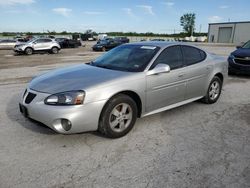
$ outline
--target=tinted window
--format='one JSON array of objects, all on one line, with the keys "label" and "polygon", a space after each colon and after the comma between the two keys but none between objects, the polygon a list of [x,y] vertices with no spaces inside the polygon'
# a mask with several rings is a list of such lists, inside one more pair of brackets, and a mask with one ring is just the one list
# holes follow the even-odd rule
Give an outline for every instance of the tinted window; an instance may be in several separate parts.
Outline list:
[{"label": "tinted window", "polygon": [[180,46],[172,46],[167,48],[160,54],[151,68],[151,69],[155,67],[158,64],[165,64],[169,65],[171,70],[179,68],[183,66],[182,54]]},{"label": "tinted window", "polygon": [[51,42],[51,39],[43,39],[43,42]]},{"label": "tinted window", "polygon": [[43,39],[38,39],[35,41],[34,42],[38,43],[42,43],[43,41]]},{"label": "tinted window", "polygon": [[183,54],[185,62],[185,63],[187,66],[190,65],[203,61],[206,57],[206,53],[201,50],[194,47],[186,46],[182,46]]}]

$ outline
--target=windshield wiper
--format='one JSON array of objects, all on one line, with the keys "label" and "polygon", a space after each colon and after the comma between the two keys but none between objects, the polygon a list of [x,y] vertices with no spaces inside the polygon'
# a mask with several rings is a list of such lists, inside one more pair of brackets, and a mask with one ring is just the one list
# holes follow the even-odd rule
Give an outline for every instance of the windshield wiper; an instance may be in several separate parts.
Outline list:
[{"label": "windshield wiper", "polygon": [[105,65],[101,65],[95,64],[97,65],[92,65],[94,66],[107,69],[113,69],[110,67]]}]

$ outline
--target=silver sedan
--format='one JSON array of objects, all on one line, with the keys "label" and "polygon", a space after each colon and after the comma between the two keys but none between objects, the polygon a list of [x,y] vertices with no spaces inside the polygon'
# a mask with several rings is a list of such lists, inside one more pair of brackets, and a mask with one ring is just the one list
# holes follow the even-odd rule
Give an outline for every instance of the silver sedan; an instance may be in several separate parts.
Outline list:
[{"label": "silver sedan", "polygon": [[182,43],[156,42],[141,42],[122,45],[106,53],[92,62],[58,70],[53,71],[35,78],[30,82],[23,95],[19,106],[21,111],[25,116],[40,122],[44,124],[59,133],[67,134],[98,130],[108,137],[116,138],[126,135],[133,127],[137,118],[146,116],[180,106],[197,100],[201,100],[208,104],[214,103],[219,99],[223,84],[226,80],[228,67],[226,59],[220,57],[206,52],[199,48]]}]

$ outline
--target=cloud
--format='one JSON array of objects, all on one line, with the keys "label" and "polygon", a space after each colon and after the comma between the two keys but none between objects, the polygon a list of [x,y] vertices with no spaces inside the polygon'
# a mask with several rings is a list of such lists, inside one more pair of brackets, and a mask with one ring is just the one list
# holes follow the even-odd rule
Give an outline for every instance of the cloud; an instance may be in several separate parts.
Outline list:
[{"label": "cloud", "polygon": [[215,22],[219,22],[223,20],[223,18],[219,16],[212,16],[208,18],[209,22],[214,23]]},{"label": "cloud", "polygon": [[226,5],[223,5],[218,8],[223,9],[228,9],[230,7]]},{"label": "cloud", "polygon": [[133,17],[135,17],[134,13],[133,13],[131,8],[124,8],[122,9],[128,16]]},{"label": "cloud", "polygon": [[0,6],[8,6],[23,5],[28,5],[36,2],[34,1],[36,0],[0,0]]},{"label": "cloud", "polygon": [[69,16],[72,11],[72,9],[64,8],[55,8],[51,10],[53,11],[53,12],[60,15],[67,17]]},{"label": "cloud", "polygon": [[99,15],[104,14],[104,12],[94,11],[85,11],[84,14],[89,15]]},{"label": "cloud", "polygon": [[175,6],[173,5],[176,3],[173,2],[163,2],[161,3],[169,7]]},{"label": "cloud", "polygon": [[153,11],[153,10],[152,6],[146,5],[137,5],[137,7],[142,8],[146,13],[151,15],[155,15]]}]

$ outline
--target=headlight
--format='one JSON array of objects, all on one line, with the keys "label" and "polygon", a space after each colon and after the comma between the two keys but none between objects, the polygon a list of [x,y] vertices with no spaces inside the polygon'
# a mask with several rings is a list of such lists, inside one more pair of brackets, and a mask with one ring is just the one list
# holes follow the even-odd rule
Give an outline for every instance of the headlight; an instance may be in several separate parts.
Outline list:
[{"label": "headlight", "polygon": [[44,103],[48,105],[78,105],[83,104],[85,96],[85,92],[83,91],[70,91],[68,92],[64,92],[51,95],[45,99]]},{"label": "headlight", "polygon": [[234,59],[236,57],[234,55],[230,54],[229,58]]}]

